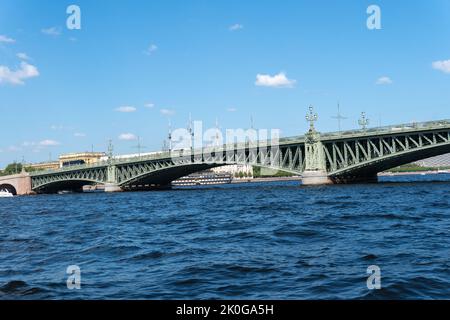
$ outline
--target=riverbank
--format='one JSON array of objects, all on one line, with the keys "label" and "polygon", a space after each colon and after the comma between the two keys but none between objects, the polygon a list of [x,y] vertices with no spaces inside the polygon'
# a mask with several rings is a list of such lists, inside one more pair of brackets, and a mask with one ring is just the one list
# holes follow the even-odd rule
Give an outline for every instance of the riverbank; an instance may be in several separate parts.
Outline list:
[{"label": "riverbank", "polygon": [[415,171],[395,172],[383,172],[378,174],[378,176],[400,176],[419,175],[426,175],[445,174],[450,174],[450,170],[437,170],[433,171]]},{"label": "riverbank", "polygon": [[[290,177],[264,177],[248,179],[233,179],[231,183],[233,184],[246,183],[269,182],[293,181],[300,181],[302,180],[301,176],[294,176]],[[382,172],[377,175],[381,177],[384,176],[402,176],[423,175],[450,174],[450,170],[436,170],[434,171],[422,171],[400,172]]]}]

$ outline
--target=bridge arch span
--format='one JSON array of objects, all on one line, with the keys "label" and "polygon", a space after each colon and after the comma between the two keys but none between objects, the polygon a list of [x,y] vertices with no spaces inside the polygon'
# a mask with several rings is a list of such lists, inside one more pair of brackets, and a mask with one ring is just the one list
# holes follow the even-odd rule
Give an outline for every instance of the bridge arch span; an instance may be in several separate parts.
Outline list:
[{"label": "bridge arch span", "polygon": [[119,186],[126,188],[135,185],[144,185],[165,186],[169,185],[173,181],[177,179],[188,175],[197,172],[224,165],[219,165],[200,163],[190,163],[188,164],[184,164],[174,165],[147,172],[142,173],[132,177],[132,178],[122,181],[120,181]]},{"label": "bridge arch span", "polygon": [[446,143],[446,144],[432,145],[414,149],[403,151],[355,164],[339,170],[335,171],[330,174],[330,178],[339,182],[344,182],[348,179],[352,180],[352,177],[366,178],[375,177],[379,173],[396,167],[432,157],[450,153],[450,143]]},{"label": "bridge arch span", "polygon": [[54,181],[42,184],[33,188],[37,193],[56,193],[59,191],[66,191],[81,192],[83,187],[87,185],[93,185],[102,183],[104,182],[94,180],[84,179],[72,179],[70,180],[66,180]]},{"label": "bridge arch span", "polygon": [[229,165],[237,165],[242,164],[253,165],[270,169],[286,171],[296,175],[300,175],[300,172],[286,168],[283,168],[265,165],[240,162],[206,162],[201,163],[192,162],[188,163],[184,163],[176,164],[136,175],[131,178],[120,181],[119,186],[126,189],[133,185],[143,185],[166,186],[170,184],[173,181],[191,174],[213,168]]}]

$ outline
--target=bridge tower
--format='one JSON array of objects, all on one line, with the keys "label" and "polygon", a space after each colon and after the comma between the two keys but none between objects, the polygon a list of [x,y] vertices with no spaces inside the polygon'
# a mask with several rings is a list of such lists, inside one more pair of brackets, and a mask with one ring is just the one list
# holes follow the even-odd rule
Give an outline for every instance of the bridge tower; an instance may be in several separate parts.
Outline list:
[{"label": "bridge tower", "polygon": [[105,192],[119,192],[124,191],[118,186],[117,181],[117,169],[115,165],[114,166],[113,155],[113,147],[111,139],[109,142],[108,150],[107,171],[107,181],[105,184]]},{"label": "bridge tower", "polygon": [[309,108],[309,114],[306,115],[306,119],[310,124],[310,128],[306,135],[305,144],[305,169],[302,176],[302,185],[318,185],[331,184],[333,183],[328,176],[326,165],[326,158],[323,145],[320,139],[320,133],[316,131],[314,124],[318,119],[318,115],[314,111],[312,105]]}]

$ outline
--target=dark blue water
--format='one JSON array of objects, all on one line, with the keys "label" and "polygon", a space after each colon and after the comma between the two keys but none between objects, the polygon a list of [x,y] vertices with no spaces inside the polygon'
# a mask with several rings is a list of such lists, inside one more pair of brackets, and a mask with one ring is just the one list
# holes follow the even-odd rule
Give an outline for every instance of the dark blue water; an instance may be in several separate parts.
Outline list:
[{"label": "dark blue water", "polygon": [[[392,178],[383,178],[380,184],[316,187],[302,187],[296,182],[245,184],[169,191],[111,194],[44,195],[0,200],[0,299],[239,299],[418,299],[439,298],[450,299],[450,177],[445,175]],[[66,267],[77,264],[81,269],[81,290],[68,290],[66,284]],[[367,269],[372,264],[381,268],[381,290],[369,291],[366,285]]]}]

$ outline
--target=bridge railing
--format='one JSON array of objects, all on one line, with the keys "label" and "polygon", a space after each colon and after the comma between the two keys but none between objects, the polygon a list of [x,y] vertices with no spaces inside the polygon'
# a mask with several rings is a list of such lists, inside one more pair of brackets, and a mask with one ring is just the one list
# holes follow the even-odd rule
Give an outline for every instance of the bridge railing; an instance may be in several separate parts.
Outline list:
[{"label": "bridge railing", "polygon": [[376,134],[384,134],[404,132],[410,131],[431,129],[446,128],[450,127],[450,120],[437,120],[439,121],[418,122],[414,122],[406,123],[395,125],[381,126],[364,129],[352,130],[344,130],[340,132],[335,132],[321,133],[321,138],[328,138],[351,137],[352,136]]}]

